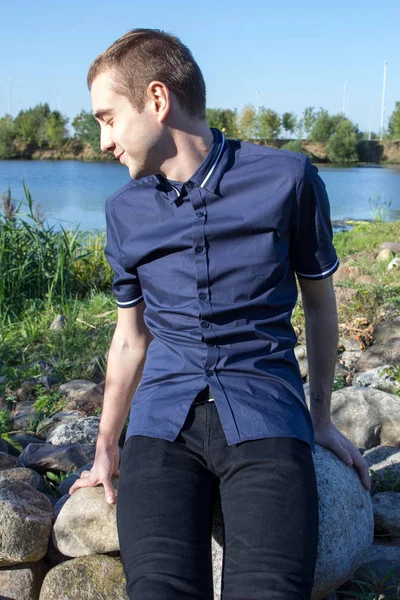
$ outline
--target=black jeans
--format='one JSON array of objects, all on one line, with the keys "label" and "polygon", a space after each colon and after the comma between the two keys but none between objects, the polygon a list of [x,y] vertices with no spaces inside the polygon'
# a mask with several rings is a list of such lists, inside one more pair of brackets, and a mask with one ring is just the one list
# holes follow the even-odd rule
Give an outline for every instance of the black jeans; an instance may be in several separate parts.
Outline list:
[{"label": "black jeans", "polygon": [[224,557],[222,571],[222,600],[310,600],[314,577],[318,531],[318,502],[315,474],[311,448],[303,441],[288,437],[258,439],[228,446],[215,403],[193,403],[179,437],[173,442],[145,436],[130,436],[124,445],[120,468],[117,502],[117,521],[121,555],[129,598],[135,600],[211,600],[213,596],[211,550],[212,509],[216,493],[220,495],[224,540]]}]

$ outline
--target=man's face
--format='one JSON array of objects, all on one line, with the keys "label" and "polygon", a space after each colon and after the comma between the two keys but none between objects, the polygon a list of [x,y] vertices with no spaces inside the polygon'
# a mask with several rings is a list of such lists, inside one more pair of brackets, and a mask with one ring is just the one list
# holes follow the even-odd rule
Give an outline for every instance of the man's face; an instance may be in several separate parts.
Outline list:
[{"label": "man's face", "polygon": [[152,102],[147,102],[142,113],[137,112],[125,96],[117,93],[111,89],[113,73],[109,70],[98,75],[92,83],[91,93],[93,112],[101,127],[100,144],[102,152],[112,151],[122,164],[128,167],[130,175],[134,179],[158,173],[157,147],[160,143],[163,131],[162,126],[152,108]]}]

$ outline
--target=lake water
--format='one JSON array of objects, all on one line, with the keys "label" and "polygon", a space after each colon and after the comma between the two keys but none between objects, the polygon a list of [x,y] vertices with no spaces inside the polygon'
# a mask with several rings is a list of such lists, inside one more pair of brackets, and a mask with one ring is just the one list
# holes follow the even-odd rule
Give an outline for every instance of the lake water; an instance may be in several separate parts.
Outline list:
[{"label": "lake water", "polygon": [[[120,187],[129,181],[128,169],[119,163],[99,162],[95,163],[75,161],[0,161],[0,194],[11,187],[12,197],[18,200],[24,199],[22,180],[26,181],[34,200],[39,203],[50,223],[59,222],[67,228],[79,224],[82,229],[105,229],[104,205],[106,198]],[[391,205],[387,212],[387,220],[395,220],[400,218],[400,166],[376,166],[336,167],[319,165],[319,172],[325,183],[330,200],[332,221],[370,219],[374,217],[373,204],[377,203],[383,207]]]}]

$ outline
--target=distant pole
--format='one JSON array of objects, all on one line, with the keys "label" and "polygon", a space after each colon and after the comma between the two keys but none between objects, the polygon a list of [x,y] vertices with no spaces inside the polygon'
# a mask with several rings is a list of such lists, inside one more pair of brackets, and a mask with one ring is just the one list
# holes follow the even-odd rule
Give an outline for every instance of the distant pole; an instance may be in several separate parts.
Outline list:
[{"label": "distant pole", "polygon": [[342,108],[342,112],[345,116],[346,114],[346,108],[347,90],[347,80],[345,81],[344,82],[343,97]]},{"label": "distant pole", "polygon": [[261,92],[257,91],[257,110],[260,106],[260,93]]},{"label": "distant pole", "polygon": [[384,74],[383,78],[382,97],[381,119],[380,136],[380,140],[383,140],[384,122],[385,105],[386,85],[386,84],[387,62],[388,61],[384,61]]},{"label": "distant pole", "polygon": [[8,86],[8,115],[9,113],[11,117],[12,116],[12,112],[11,93],[11,78],[9,77],[7,78]]},{"label": "distant pole", "polygon": [[346,97],[346,110],[345,114],[346,118],[348,116],[349,104],[349,97],[350,95],[348,91],[347,90]]},{"label": "distant pole", "polygon": [[371,102],[370,100],[370,104],[369,121],[369,132],[368,139],[370,142],[371,138],[372,120],[372,115],[373,105],[375,101],[373,99]]}]

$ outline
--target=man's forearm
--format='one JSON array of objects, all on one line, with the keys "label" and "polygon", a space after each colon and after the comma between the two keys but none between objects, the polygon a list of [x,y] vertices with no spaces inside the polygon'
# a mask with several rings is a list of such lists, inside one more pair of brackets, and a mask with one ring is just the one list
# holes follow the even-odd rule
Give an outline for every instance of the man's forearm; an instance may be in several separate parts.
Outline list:
[{"label": "man's forearm", "polygon": [[337,353],[338,339],[338,323],[335,297],[333,292],[323,303],[312,307],[304,305],[304,309],[306,325],[306,337],[310,394],[310,410],[313,422],[315,424],[330,420],[330,407]]},{"label": "man's forearm", "polygon": [[115,335],[110,347],[107,365],[104,399],[97,443],[97,447],[106,448],[117,444],[130,409],[133,395],[140,382],[146,357],[147,346],[143,344],[133,348],[124,340]]}]

